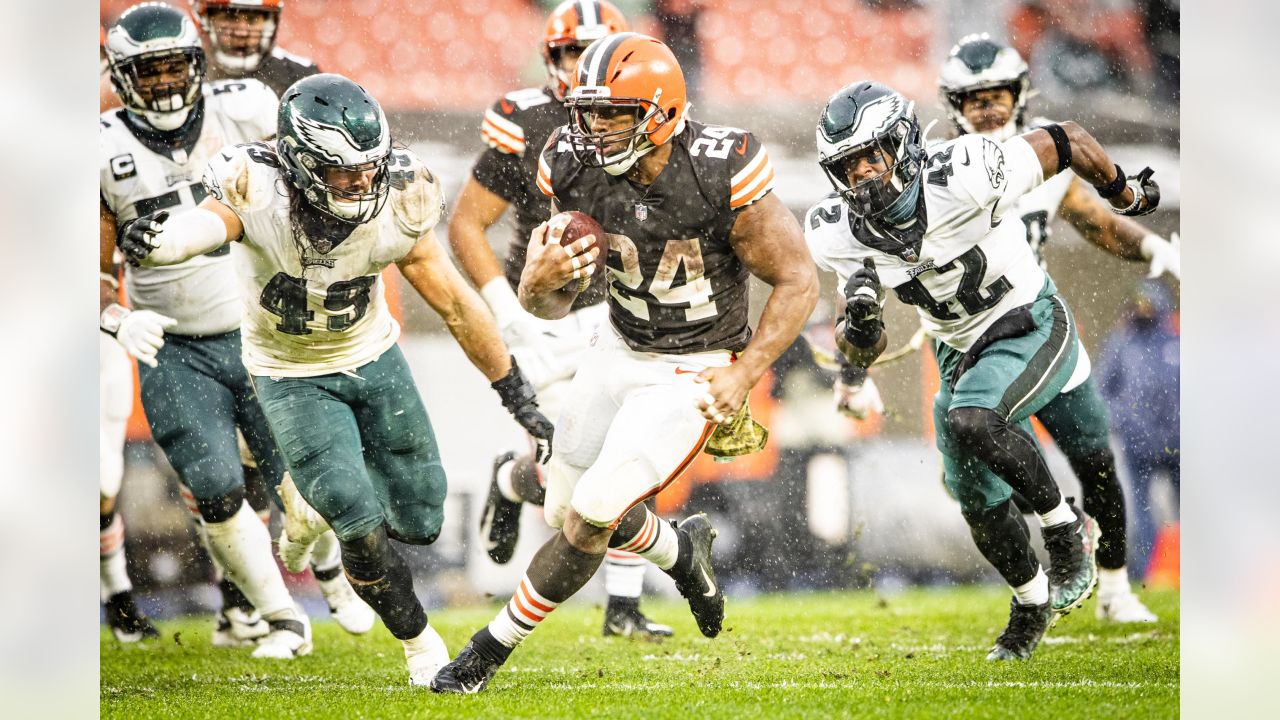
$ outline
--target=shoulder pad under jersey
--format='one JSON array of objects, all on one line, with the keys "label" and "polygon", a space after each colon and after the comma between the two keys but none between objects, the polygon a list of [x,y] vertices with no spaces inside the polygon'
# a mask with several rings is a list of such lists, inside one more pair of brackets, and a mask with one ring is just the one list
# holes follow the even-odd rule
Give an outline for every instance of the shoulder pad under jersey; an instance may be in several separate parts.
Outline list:
[{"label": "shoulder pad under jersey", "polygon": [[278,195],[277,183],[280,178],[280,162],[273,147],[266,143],[258,142],[225,147],[213,156],[207,165],[202,180],[208,193],[240,214],[259,211],[269,207]]},{"label": "shoulder pad under jersey", "polygon": [[244,128],[247,136],[265,139],[275,136],[279,100],[274,91],[261,81],[249,78],[214,81],[206,86],[205,97],[211,108]]},{"label": "shoulder pad under jersey", "polygon": [[389,200],[397,228],[402,234],[416,238],[426,234],[440,221],[445,212],[445,201],[439,180],[411,150],[397,148],[392,151],[389,165],[392,187]]},{"label": "shoulder pad under jersey", "polygon": [[292,53],[277,46],[271,50],[271,55],[277,59],[287,61],[308,68],[319,68],[311,58]]}]

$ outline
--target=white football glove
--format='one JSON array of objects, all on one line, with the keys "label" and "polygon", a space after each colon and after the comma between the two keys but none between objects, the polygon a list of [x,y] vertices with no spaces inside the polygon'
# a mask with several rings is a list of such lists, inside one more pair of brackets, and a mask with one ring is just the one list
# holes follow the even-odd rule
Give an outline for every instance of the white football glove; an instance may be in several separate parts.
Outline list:
[{"label": "white football glove", "polygon": [[557,379],[557,364],[547,335],[544,331],[545,322],[528,313],[521,305],[505,279],[499,276],[481,288],[480,293],[492,311],[505,344],[516,360],[527,380],[539,391]]},{"label": "white football glove", "polygon": [[834,385],[834,398],[837,411],[845,415],[861,421],[872,413],[884,413],[885,409],[879,392],[874,380],[869,377],[861,385],[853,386],[848,385],[837,379]]},{"label": "white football glove", "polygon": [[157,367],[156,357],[159,349],[165,344],[164,331],[176,323],[176,319],[148,310],[135,310],[130,312],[121,319],[115,337],[129,354],[151,367]]},{"label": "white football glove", "polygon": [[1140,248],[1143,257],[1150,262],[1148,278],[1157,278],[1167,272],[1180,282],[1180,238],[1177,232],[1171,234],[1170,239],[1166,240],[1154,234],[1150,234],[1143,238]]}]

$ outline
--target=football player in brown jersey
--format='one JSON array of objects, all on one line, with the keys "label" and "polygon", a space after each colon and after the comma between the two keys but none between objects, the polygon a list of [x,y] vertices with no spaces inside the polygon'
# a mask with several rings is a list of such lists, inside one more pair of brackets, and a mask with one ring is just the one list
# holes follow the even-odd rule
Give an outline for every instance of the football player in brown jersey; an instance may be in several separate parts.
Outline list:
[{"label": "football player in brown jersey", "polygon": [[322,72],[311,59],[290,53],[277,46],[276,39],[284,7],[284,0],[191,0],[193,13],[198,19],[206,38],[206,47],[212,62],[209,68],[210,80],[252,78],[267,85],[279,96],[298,80]]},{"label": "football player in brown jersey", "polygon": [[[535,182],[539,152],[554,129],[568,121],[563,103],[578,58],[592,40],[629,29],[621,12],[608,0],[566,0],[554,9],[546,21],[541,47],[549,81],[545,87],[521,89],[503,95],[485,114],[480,131],[486,147],[463,186],[450,221],[448,237],[459,264],[487,301],[515,358],[538,390],[544,412],[554,420],[594,329],[606,315],[604,283],[599,282],[578,297],[566,318],[545,322],[521,308],[516,293],[531,231],[550,215],[550,200],[538,190]],[[480,531],[488,556],[499,565],[510,561],[519,537],[522,502],[543,506],[546,483],[530,453],[506,452],[495,458],[487,499],[481,516]],[[608,595],[603,630],[606,636],[651,637],[671,636],[672,630],[645,617],[638,607],[647,561],[632,553],[610,550],[604,561],[604,585]],[[514,232],[503,263],[499,262],[485,235],[510,208],[514,208]]]},{"label": "football player in brown jersey", "polygon": [[[671,574],[703,634],[712,638],[722,629],[724,598],[710,562],[714,529],[703,514],[673,525],[660,520],[642,503],[677,478],[701,449],[715,426],[731,421],[764,371],[797,336],[817,301],[817,278],[796,219],[772,193],[774,174],[764,147],[748,132],[689,120],[682,71],[668,47],[650,36],[621,32],[593,42],[579,60],[567,101],[571,122],[551,135],[539,160],[537,186],[552,199],[552,210],[579,210],[598,220],[607,232],[610,324],[600,326],[574,380],[556,429],[556,452],[549,465],[545,508],[550,522],[561,530],[537,552],[511,601],[436,677],[431,687],[438,692],[480,692],[512,651],[555,607],[578,591],[596,571],[609,547],[635,552]],[[533,230],[518,291],[522,305],[536,316],[551,319],[566,316],[576,300],[577,281],[592,276],[597,251],[590,235],[564,247],[544,223]],[[747,286],[749,273],[773,286],[754,335],[748,325]]]}]

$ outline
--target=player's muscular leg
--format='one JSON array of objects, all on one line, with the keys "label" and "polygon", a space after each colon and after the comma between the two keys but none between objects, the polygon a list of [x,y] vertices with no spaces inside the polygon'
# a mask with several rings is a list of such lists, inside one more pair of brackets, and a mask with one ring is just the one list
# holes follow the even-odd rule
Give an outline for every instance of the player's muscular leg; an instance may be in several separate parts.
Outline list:
[{"label": "player's muscular leg", "polygon": [[544,597],[557,603],[565,601],[583,587],[597,571],[604,557],[612,529],[589,524],[575,512],[570,511],[561,532],[552,537],[535,555],[528,568],[527,575],[535,590]]},{"label": "player's muscular leg", "polygon": [[413,582],[409,568],[401,556],[390,544],[385,530],[380,527],[366,535],[341,542],[343,561],[348,578],[357,594],[375,610],[393,636],[402,641],[420,636],[427,624],[427,616],[413,590]]},{"label": "player's muscular leg", "polygon": [[1002,479],[1029,501],[1037,513],[1048,513],[1060,504],[1061,494],[1046,464],[1035,439],[1019,427],[1010,423],[993,410],[977,407],[957,407],[947,411],[946,420],[949,431],[964,454],[973,456],[983,461]]},{"label": "player's muscular leg", "polygon": [[1039,568],[1039,564],[1031,547],[1028,530],[1019,513],[1011,501],[1006,500],[993,508],[963,509],[963,515],[970,528],[971,536],[982,554],[996,569],[1010,587],[1018,587],[1032,580]]}]

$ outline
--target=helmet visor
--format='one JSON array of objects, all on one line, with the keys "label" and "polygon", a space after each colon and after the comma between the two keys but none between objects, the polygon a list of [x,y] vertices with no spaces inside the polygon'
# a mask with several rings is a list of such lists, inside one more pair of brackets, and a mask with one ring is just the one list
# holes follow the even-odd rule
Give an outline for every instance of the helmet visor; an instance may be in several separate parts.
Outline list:
[{"label": "helmet visor", "polygon": [[821,166],[855,215],[861,217],[877,217],[886,212],[902,194],[905,182],[915,175],[905,167],[899,169],[900,159],[904,156],[909,123],[900,119],[889,130],[867,142],[849,147],[821,161]]}]

